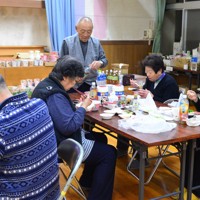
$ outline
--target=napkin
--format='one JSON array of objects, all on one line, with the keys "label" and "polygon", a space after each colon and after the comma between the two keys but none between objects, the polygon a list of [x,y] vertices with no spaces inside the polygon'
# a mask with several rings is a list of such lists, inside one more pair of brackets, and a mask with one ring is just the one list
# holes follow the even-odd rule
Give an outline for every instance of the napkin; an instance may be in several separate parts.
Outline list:
[{"label": "napkin", "polygon": [[157,111],[157,107],[154,100],[153,99],[150,93],[149,92],[145,100],[145,105],[148,105],[148,110],[151,111]]}]

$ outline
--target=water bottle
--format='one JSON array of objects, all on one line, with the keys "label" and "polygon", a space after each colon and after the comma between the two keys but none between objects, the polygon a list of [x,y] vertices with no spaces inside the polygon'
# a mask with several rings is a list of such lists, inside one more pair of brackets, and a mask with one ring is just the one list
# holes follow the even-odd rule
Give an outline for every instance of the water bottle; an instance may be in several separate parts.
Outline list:
[{"label": "water bottle", "polygon": [[97,80],[96,79],[97,86],[101,86],[101,71],[99,69],[98,73]]},{"label": "water bottle", "polygon": [[119,80],[119,84],[122,85],[123,85],[123,74],[121,74],[121,70],[119,70],[118,74]]},{"label": "water bottle", "polygon": [[102,80],[103,78],[102,82],[103,86],[105,86],[107,81],[107,79],[106,72],[105,74],[103,70],[102,75]]},{"label": "water bottle", "polygon": [[188,98],[187,100],[187,95],[182,95],[182,99],[180,100],[179,111],[179,121],[181,124],[185,124],[186,122],[187,116],[188,118],[189,103]]}]

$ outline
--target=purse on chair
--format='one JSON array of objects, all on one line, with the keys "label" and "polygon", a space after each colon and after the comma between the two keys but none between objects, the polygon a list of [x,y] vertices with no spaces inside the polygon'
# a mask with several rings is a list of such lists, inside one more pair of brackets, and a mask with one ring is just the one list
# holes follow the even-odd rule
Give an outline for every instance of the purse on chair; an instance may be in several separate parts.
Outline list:
[{"label": "purse on chair", "polygon": [[129,86],[130,84],[130,79],[134,79],[135,78],[134,74],[127,74],[123,76],[123,85],[125,86]]}]

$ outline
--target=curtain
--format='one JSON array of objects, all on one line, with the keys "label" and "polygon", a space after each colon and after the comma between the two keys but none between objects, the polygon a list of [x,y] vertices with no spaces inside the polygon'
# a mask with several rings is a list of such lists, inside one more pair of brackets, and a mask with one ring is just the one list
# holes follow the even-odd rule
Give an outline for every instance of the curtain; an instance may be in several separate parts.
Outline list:
[{"label": "curtain", "polygon": [[152,52],[155,53],[160,53],[160,49],[161,37],[161,30],[163,22],[165,10],[166,2],[166,0],[156,0],[156,26],[154,39],[153,43]]},{"label": "curtain", "polygon": [[47,17],[49,31],[50,37],[51,47],[52,51],[56,51],[59,52],[64,38],[71,35],[75,33],[75,23],[74,4],[74,0],[45,0],[45,4]]}]

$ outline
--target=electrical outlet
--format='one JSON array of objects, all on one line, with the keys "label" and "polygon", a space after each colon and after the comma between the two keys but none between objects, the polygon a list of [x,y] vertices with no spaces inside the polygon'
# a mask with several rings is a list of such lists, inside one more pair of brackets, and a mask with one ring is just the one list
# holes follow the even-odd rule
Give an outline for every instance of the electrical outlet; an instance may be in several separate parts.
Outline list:
[{"label": "electrical outlet", "polygon": [[154,30],[154,20],[149,20],[149,29]]}]

